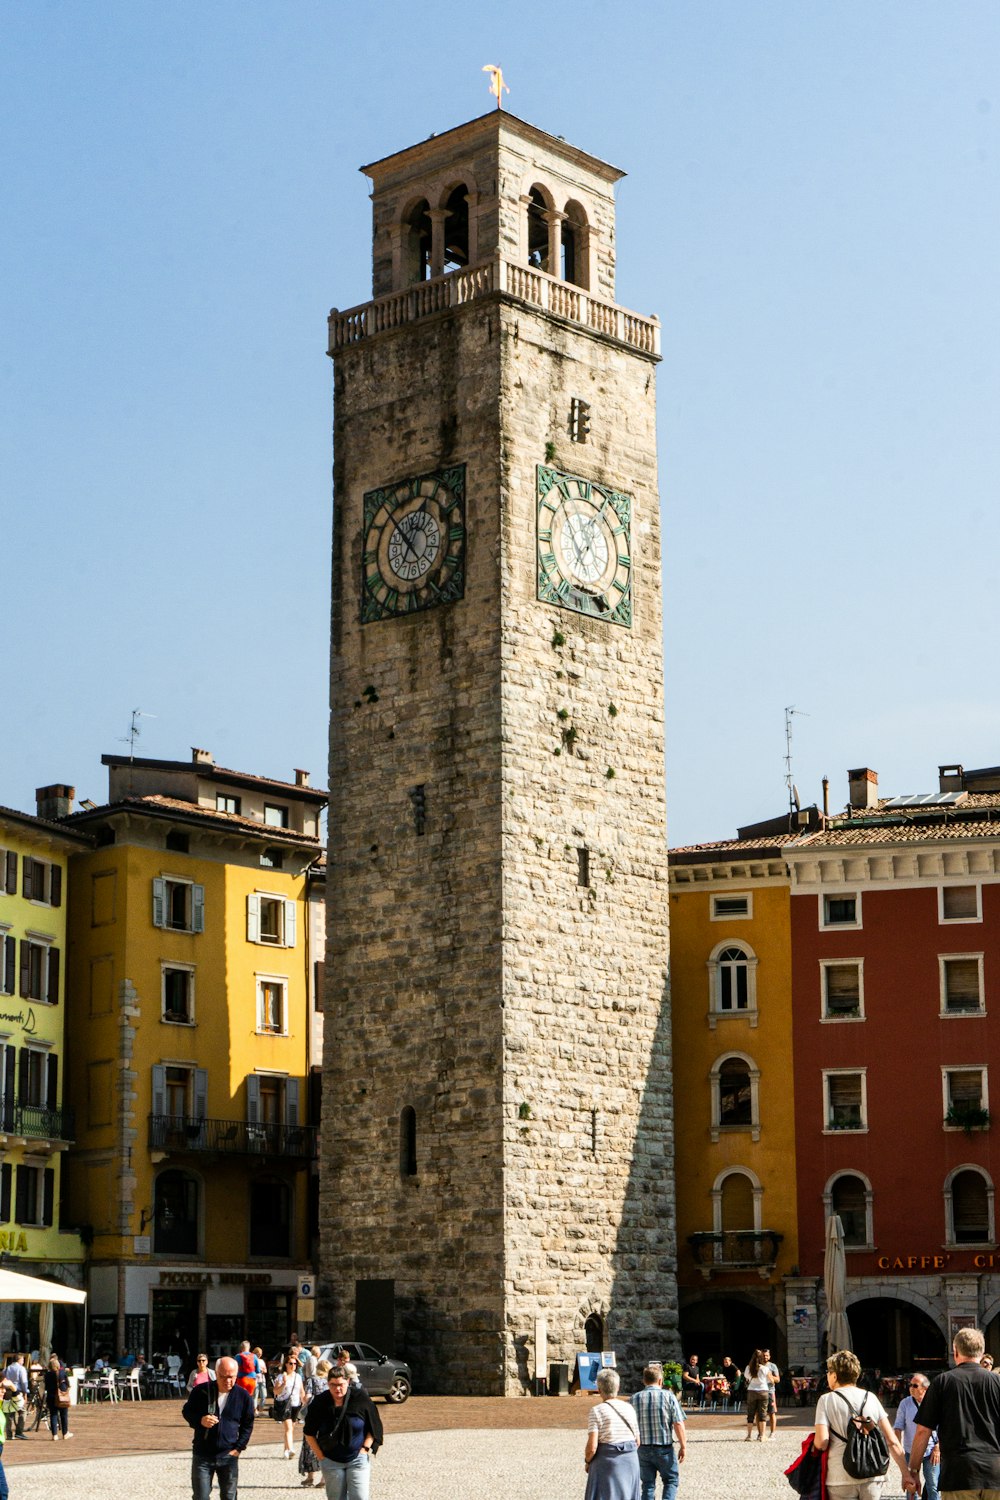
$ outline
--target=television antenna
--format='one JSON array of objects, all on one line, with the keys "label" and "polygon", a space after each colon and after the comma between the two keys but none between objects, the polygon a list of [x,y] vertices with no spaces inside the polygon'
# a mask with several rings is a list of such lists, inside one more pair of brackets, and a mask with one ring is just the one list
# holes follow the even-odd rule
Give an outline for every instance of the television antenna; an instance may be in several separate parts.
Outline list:
[{"label": "television antenna", "polygon": [[125,737],[121,737],[119,742],[129,744],[129,761],[134,761],[135,744],[141,734],[141,727],[138,721],[142,718],[154,718],[158,716],[142,711],[139,707],[132,710],[129,732]]},{"label": "television antenna", "polygon": [[797,709],[794,705],[785,706],[785,742],[786,746],[784,779],[788,795],[789,813],[792,817],[800,808],[800,799],[798,789],[793,779],[792,762],[793,716],[810,716],[803,711]]}]

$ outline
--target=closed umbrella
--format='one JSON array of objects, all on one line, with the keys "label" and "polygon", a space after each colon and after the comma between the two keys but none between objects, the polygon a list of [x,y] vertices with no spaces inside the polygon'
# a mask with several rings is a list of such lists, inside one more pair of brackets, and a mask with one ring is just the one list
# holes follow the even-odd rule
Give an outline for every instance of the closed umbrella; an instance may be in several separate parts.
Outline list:
[{"label": "closed umbrella", "polygon": [[39,1309],[39,1351],[41,1362],[46,1363],[51,1353],[51,1347],[53,1327],[53,1306],[51,1302],[42,1302]]},{"label": "closed umbrella", "polygon": [[824,1268],[824,1287],[828,1311],[827,1334],[827,1353],[851,1348],[851,1331],[846,1315],[846,1262],[842,1224],[839,1215],[832,1215],[827,1219]]}]

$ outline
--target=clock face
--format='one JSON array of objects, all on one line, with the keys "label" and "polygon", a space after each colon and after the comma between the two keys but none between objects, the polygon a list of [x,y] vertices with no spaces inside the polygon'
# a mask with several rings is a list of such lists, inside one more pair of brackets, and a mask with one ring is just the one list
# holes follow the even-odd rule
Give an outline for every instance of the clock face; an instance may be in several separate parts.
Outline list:
[{"label": "clock face", "polygon": [[361,623],[409,614],[463,597],[465,556],[465,465],[459,465],[425,475],[408,478],[364,494]]},{"label": "clock face", "polygon": [[539,465],[537,469],[537,537],[538,599],[627,626],[632,624],[631,567],[631,497],[586,479]]}]

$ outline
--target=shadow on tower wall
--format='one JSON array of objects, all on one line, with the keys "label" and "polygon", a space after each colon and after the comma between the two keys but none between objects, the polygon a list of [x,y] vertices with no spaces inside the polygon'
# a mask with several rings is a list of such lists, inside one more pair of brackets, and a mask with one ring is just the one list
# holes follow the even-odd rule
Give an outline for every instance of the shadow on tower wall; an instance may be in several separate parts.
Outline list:
[{"label": "shadow on tower wall", "polygon": [[675,1171],[670,988],[668,971],[662,994],[644,1079],[631,1164],[613,1258],[613,1278],[608,1332],[626,1392],[640,1388],[642,1367],[651,1359],[671,1360],[680,1358],[678,1316]]}]

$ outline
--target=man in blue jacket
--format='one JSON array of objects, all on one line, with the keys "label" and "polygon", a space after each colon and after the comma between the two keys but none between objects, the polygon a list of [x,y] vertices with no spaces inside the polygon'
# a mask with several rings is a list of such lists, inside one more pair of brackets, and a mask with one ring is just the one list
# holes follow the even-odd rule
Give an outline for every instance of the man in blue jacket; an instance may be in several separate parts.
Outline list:
[{"label": "man in blue jacket", "polygon": [[248,1444],[254,1424],[254,1403],[246,1390],[236,1384],[238,1369],[235,1359],[224,1357],[216,1362],[216,1379],[194,1387],[182,1410],[183,1417],[194,1431],[192,1461],[192,1500],[209,1500],[213,1474],[217,1476],[221,1500],[237,1500],[239,1455]]}]

